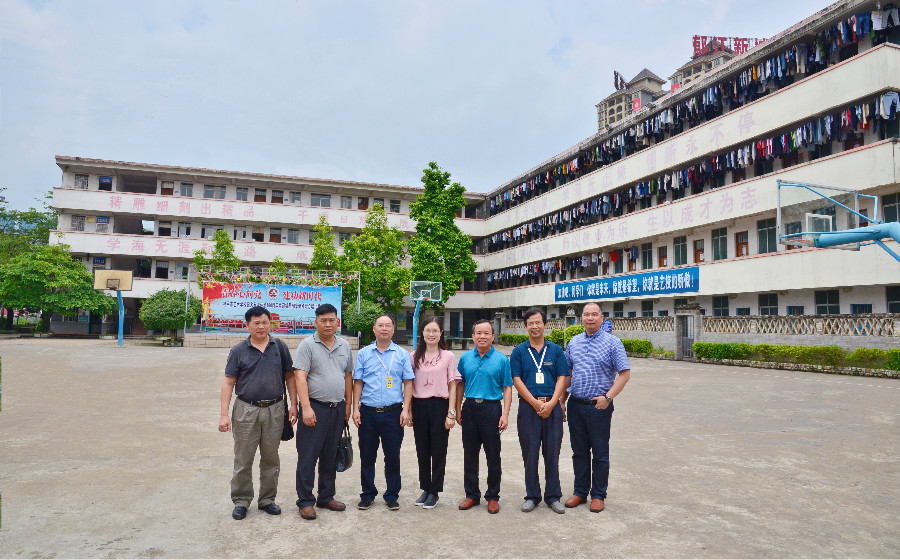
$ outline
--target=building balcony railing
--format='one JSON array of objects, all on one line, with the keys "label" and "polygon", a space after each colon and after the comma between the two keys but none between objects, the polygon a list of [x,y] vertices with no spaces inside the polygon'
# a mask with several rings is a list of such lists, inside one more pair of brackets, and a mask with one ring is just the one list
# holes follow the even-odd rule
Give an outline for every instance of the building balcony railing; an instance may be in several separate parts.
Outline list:
[{"label": "building balcony railing", "polygon": [[[321,215],[325,215],[333,229],[362,229],[365,225],[367,211],[285,204],[258,203],[246,201],[184,197],[177,196],[63,188],[53,189],[53,206],[63,213],[107,215],[124,215],[146,219],[150,218],[177,221],[199,221],[217,224],[277,225],[283,227],[293,225],[304,226],[308,229],[315,227]],[[388,225],[397,228],[406,233],[415,233],[416,222],[406,214],[387,213]],[[464,233],[473,237],[483,237],[484,225],[483,220],[467,219],[455,219],[456,224]]]},{"label": "building balcony railing", "polygon": [[900,314],[874,314],[870,315],[761,316],[721,317],[703,317],[703,332],[729,334],[773,334],[798,335],[870,336],[891,337],[900,336]]}]

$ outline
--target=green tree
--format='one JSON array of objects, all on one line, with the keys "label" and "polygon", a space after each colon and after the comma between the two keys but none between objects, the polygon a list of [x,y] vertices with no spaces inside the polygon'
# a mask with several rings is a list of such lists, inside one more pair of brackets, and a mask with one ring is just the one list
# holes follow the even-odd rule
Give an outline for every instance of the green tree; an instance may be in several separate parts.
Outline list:
[{"label": "green tree", "polygon": [[336,248],[334,242],[334,234],[324,214],[319,217],[315,230],[313,246],[313,253],[309,265],[309,270],[335,270],[339,261]]},{"label": "green tree", "polygon": [[18,309],[40,310],[44,328],[48,328],[51,314],[56,313],[70,315],[81,309],[96,313],[106,314],[114,312],[117,308],[116,300],[94,289],[92,276],[81,262],[73,259],[67,245],[40,245],[11,259],[0,268],[0,298],[9,306]]},{"label": "green tree", "polygon": [[177,338],[178,329],[193,325],[202,312],[202,302],[192,296],[186,310],[186,301],[187,295],[184,289],[178,290],[163,289],[155,293],[143,302],[139,314],[141,320],[147,328],[156,331],[171,331],[173,340]]},{"label": "green tree", "polygon": [[[6,200],[0,201],[0,266],[6,264],[13,258],[31,251],[36,245],[46,245],[49,241],[50,231],[57,227],[58,216],[56,210],[52,206],[52,192],[46,195],[43,201],[35,200],[40,203],[40,208],[31,207],[25,211],[10,209]],[[13,308],[8,304],[3,304],[7,311],[6,324],[6,330],[13,329]],[[0,192],[7,190],[0,187]]]},{"label": "green tree", "polygon": [[269,274],[277,277],[282,278],[287,275],[287,266],[285,262],[281,256],[275,256],[269,268]]},{"label": "green tree", "polygon": [[[242,263],[241,259],[235,255],[234,245],[226,230],[217,230],[213,237],[214,245],[211,255],[208,258],[204,251],[200,250],[195,251],[194,256],[194,264],[198,270],[205,266],[210,265],[213,272],[223,268],[236,269],[240,267]],[[198,278],[198,283],[202,286],[202,281]]]},{"label": "green tree", "polygon": [[[343,248],[344,252],[339,261],[338,271],[360,271],[362,299],[373,302],[386,311],[396,312],[401,308],[403,299],[408,293],[410,271],[402,265],[406,257],[405,238],[401,230],[395,227],[388,227],[386,212],[380,204],[376,204],[367,212],[366,224],[360,233],[345,242]],[[343,296],[345,308],[355,302],[356,280],[344,285]]]},{"label": "green tree", "polygon": [[374,337],[374,333],[372,329],[376,318],[383,313],[383,309],[376,304],[370,301],[360,301],[360,311],[357,312],[355,304],[346,305],[342,315],[343,322],[349,331],[353,333],[360,332],[362,336],[361,342],[366,344],[372,341]]},{"label": "green tree", "polygon": [[[425,190],[410,206],[410,216],[417,221],[416,234],[409,242],[409,251],[411,262],[412,280],[442,282],[442,294],[444,302],[458,291],[463,279],[474,280],[477,264],[471,256],[471,239],[459,229],[454,220],[457,212],[465,208],[464,187],[456,182],[450,183],[450,173],[442,170],[435,162],[431,162],[423,171],[422,182]],[[443,303],[434,303],[435,308],[443,309]]]}]

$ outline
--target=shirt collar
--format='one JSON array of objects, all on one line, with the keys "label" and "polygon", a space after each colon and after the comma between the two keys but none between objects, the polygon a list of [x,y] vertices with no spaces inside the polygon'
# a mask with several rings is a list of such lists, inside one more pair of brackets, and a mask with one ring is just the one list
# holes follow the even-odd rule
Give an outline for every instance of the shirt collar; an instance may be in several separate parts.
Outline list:
[{"label": "shirt collar", "polygon": [[476,357],[480,359],[485,359],[490,358],[493,354],[495,350],[493,346],[491,346],[491,348],[485,354],[482,358],[477,348],[473,349],[473,351]]},{"label": "shirt collar", "polygon": [[400,348],[397,344],[392,341],[389,346],[384,352],[380,351],[377,346],[377,341],[370,344],[372,351],[376,352],[383,355],[389,351],[395,351]]},{"label": "shirt collar", "polygon": [[598,337],[603,333],[602,329],[597,329],[599,330],[592,335],[589,335],[585,330],[584,334],[587,339],[588,338],[593,339]]},{"label": "shirt collar", "polygon": [[[246,342],[247,346],[252,347],[253,347],[252,340],[252,335],[248,335]],[[268,336],[268,341],[267,346],[273,344],[274,342],[273,338],[270,333]]]}]

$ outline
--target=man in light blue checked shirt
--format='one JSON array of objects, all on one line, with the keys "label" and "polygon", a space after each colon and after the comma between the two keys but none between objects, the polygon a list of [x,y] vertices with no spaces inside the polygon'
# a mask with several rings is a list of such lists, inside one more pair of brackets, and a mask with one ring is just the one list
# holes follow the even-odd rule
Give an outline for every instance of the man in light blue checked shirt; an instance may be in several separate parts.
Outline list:
[{"label": "man in light blue checked shirt", "polygon": [[360,473],[362,490],[358,509],[369,509],[378,493],[375,483],[375,469],[379,440],[384,454],[386,490],[383,496],[389,510],[399,510],[398,496],[401,487],[400,452],[405,426],[411,423],[411,409],[413,373],[409,353],[391,340],[395,330],[393,318],[388,315],[380,315],[375,321],[373,329],[377,341],[358,351],[353,376],[353,420],[358,429],[361,468]]},{"label": "man in light blue checked shirt", "polygon": [[604,318],[599,303],[587,303],[582,310],[582,322],[586,331],[572,338],[565,353],[571,376],[567,399],[570,440],[573,451],[574,493],[564,505],[568,508],[574,508],[586,502],[589,493],[591,498],[590,511],[596,513],[604,511],[607,492],[609,473],[609,446],[611,418],[614,409],[613,400],[624,388],[631,375],[630,366],[622,341],[611,334],[600,330]]}]

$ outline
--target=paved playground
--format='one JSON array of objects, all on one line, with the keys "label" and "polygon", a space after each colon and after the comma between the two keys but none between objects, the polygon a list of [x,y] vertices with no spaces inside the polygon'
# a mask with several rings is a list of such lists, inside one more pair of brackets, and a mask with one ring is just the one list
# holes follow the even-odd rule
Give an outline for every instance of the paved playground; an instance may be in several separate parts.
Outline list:
[{"label": "paved playground", "polygon": [[[611,446],[612,473],[606,511],[593,515],[583,506],[559,516],[543,505],[528,515],[518,510],[524,494],[523,471],[514,420],[503,436],[503,474],[500,515],[489,515],[484,505],[467,512],[456,510],[462,491],[462,449],[459,427],[451,435],[446,489],[437,508],[426,512],[411,503],[418,494],[413,434],[408,430],[402,453],[403,488],[399,512],[388,511],[379,500],[370,511],[321,512],[317,521],[302,521],[294,504],[294,441],[281,447],[282,467],[278,500],[285,513],[273,518],[251,507],[247,519],[237,522],[230,518],[231,435],[217,432],[219,392],[227,350],[154,347],[94,340],[17,339],[0,341],[3,364],[3,406],[0,415],[0,489],[3,499],[0,557],[498,557],[503,558],[700,557],[900,557],[900,381],[638,359],[632,359],[633,379],[616,403]],[[338,498],[354,506],[359,497],[359,466],[338,475]],[[563,492],[571,492],[572,470],[567,434],[561,459]]]}]

